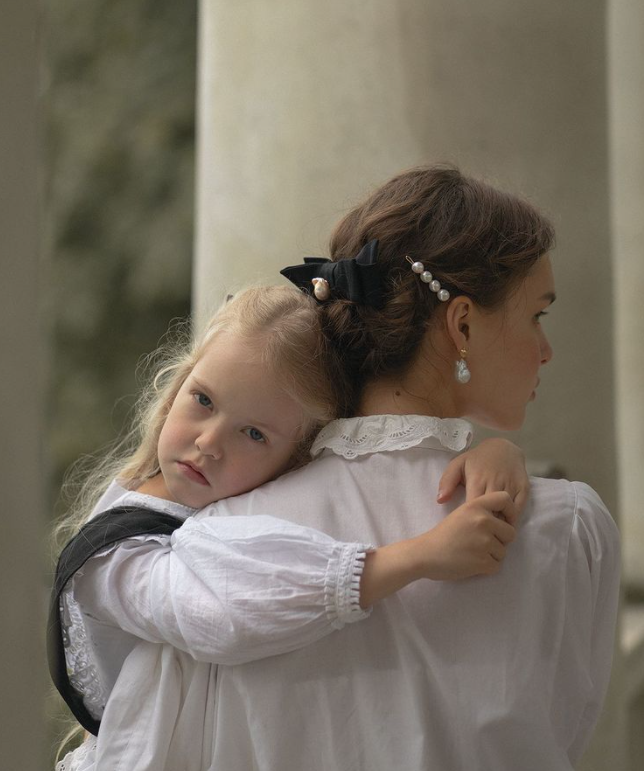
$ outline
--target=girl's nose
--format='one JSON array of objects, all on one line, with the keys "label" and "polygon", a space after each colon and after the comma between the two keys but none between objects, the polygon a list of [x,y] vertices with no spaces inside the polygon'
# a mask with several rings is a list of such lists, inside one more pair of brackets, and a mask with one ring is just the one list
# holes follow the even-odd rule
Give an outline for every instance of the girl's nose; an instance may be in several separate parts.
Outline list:
[{"label": "girl's nose", "polygon": [[223,433],[220,427],[212,426],[203,430],[195,441],[195,445],[201,454],[218,460],[223,457]]}]

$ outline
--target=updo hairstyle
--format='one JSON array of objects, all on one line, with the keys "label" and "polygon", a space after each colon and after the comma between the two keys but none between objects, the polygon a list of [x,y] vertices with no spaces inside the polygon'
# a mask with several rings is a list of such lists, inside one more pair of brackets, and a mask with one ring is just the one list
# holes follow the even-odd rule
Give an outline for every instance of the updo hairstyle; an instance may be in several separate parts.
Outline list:
[{"label": "updo hairstyle", "polygon": [[422,263],[452,296],[467,295],[481,308],[493,311],[501,307],[537,261],[553,245],[554,233],[551,223],[528,202],[463,174],[456,168],[444,166],[416,167],[398,175],[386,183],[344,217],[333,232],[330,243],[331,260],[337,261],[355,256],[365,244],[374,239],[379,241],[378,264],[384,286],[385,302],[381,309],[337,299],[319,305],[322,330],[343,360],[345,372],[354,386],[347,415],[355,411],[365,384],[383,376],[403,373],[412,362],[429,325],[441,318],[440,309],[444,305],[412,269],[405,256]]}]

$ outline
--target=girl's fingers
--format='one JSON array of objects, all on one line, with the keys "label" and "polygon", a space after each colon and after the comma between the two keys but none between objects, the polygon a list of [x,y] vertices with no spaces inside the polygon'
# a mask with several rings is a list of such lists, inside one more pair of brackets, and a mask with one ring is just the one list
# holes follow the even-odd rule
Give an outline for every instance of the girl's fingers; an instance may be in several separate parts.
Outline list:
[{"label": "girl's fingers", "polygon": [[506,522],[513,526],[516,524],[518,513],[516,505],[511,496],[506,491],[498,491],[500,492],[487,493],[479,498],[478,503],[489,511],[495,514],[500,514]]},{"label": "girl's fingers", "polygon": [[455,458],[446,468],[439,482],[439,489],[437,499],[438,503],[443,503],[449,501],[453,495],[456,489],[463,480],[463,472],[462,463],[460,458]]},{"label": "girl's fingers", "polygon": [[512,543],[516,537],[516,530],[512,525],[505,521],[500,519],[496,519],[494,524],[493,531],[496,539],[504,545]]},{"label": "girl's fingers", "polygon": [[527,502],[529,490],[529,486],[526,485],[520,489],[514,498],[514,502],[519,512],[522,512]]},{"label": "girl's fingers", "polygon": [[485,482],[477,480],[471,480],[466,483],[466,502],[485,495],[488,491]]},{"label": "girl's fingers", "polygon": [[494,541],[491,545],[489,553],[494,559],[500,562],[505,558],[506,550],[505,545],[500,541],[494,538]]}]

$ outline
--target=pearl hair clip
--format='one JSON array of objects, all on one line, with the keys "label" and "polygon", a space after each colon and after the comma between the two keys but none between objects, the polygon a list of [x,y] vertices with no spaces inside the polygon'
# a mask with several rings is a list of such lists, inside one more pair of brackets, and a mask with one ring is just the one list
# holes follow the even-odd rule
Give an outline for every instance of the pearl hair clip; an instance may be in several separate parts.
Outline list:
[{"label": "pearl hair clip", "polygon": [[426,270],[424,264],[419,261],[413,261],[407,254],[406,259],[410,264],[412,271],[420,276],[421,281],[428,284],[431,291],[435,293],[441,302],[446,302],[450,297],[450,293],[445,289],[441,288],[441,285],[439,281],[435,279],[430,271]]},{"label": "pearl hair clip", "polygon": [[314,277],[311,281],[313,288],[313,293],[316,299],[320,301],[324,301],[330,299],[330,286],[328,281],[321,277]]}]

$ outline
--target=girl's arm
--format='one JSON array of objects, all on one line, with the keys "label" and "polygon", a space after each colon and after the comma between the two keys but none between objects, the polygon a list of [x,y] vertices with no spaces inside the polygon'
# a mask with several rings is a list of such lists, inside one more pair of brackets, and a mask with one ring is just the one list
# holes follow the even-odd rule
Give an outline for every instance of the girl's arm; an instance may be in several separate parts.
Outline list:
[{"label": "girl's arm", "polygon": [[[365,619],[368,606],[420,578],[450,580],[496,572],[514,535],[515,507],[507,494],[498,492],[461,505],[430,531],[420,536],[373,550],[364,544],[339,542],[319,531],[265,515],[191,518],[173,534],[170,542],[156,539],[126,541],[106,554],[92,558],[74,579],[70,590],[85,616],[88,633],[100,649],[102,635],[108,642],[115,628],[151,642],[167,642],[197,659],[226,664],[237,664],[298,649],[321,638],[349,622]],[[502,512],[507,522],[495,517],[494,512]]]},{"label": "girl's arm", "polygon": [[[469,501],[478,493],[502,488],[519,501],[524,500],[527,483],[520,450],[504,440],[489,440],[452,461],[441,481],[442,501],[449,499],[462,478],[466,481],[468,501],[445,518],[441,524],[422,536],[373,550],[364,544],[339,542],[315,530],[271,517],[209,517],[207,526],[199,518],[187,522],[169,539],[130,540],[89,561],[71,583],[68,600],[77,603],[99,647],[120,628],[132,636],[155,642],[167,642],[199,659],[222,663],[240,663],[301,648],[350,622],[366,618],[365,609],[417,579],[451,580],[496,572],[514,535],[517,507],[504,497],[486,497]],[[506,521],[501,523],[492,511],[501,511]]]},{"label": "girl's arm", "polygon": [[68,597],[82,612],[87,636],[98,651],[109,651],[120,630],[130,637],[157,643],[166,642],[200,660],[226,664],[241,663],[301,648],[350,622],[367,617],[359,602],[360,578],[368,545],[339,542],[318,531],[268,516],[190,518],[170,537],[130,539],[89,560],[69,584]]}]

